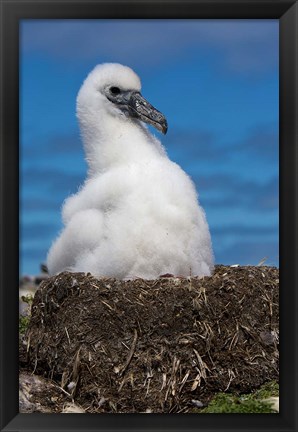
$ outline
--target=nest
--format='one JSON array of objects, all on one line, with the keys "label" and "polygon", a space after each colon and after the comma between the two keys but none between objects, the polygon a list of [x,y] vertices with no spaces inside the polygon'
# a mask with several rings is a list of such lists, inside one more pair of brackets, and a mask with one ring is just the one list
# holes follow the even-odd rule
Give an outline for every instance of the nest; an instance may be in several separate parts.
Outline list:
[{"label": "nest", "polygon": [[32,316],[26,337],[27,341],[26,357],[22,362],[37,374],[49,378],[58,384],[61,390],[88,412],[190,412],[195,403],[206,404],[214,394],[220,391],[241,393],[253,391],[267,381],[278,379],[278,345],[279,323],[278,299],[279,291],[279,270],[272,267],[235,267],[217,266],[212,277],[196,278],[162,277],[156,280],[145,280],[121,281],[109,278],[97,279],[89,274],[65,272],[43,281],[36,293],[32,307]]}]

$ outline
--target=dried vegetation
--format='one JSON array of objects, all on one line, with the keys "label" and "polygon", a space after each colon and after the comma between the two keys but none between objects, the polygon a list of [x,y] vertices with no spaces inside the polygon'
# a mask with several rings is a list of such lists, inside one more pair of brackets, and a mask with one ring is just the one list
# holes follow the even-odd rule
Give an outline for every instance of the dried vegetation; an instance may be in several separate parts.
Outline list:
[{"label": "dried vegetation", "polygon": [[278,379],[278,345],[279,323],[278,299],[279,293],[279,270],[272,267],[237,267],[217,266],[212,277],[198,278],[185,278],[163,277],[151,281],[139,279],[131,281],[121,281],[114,279],[97,279],[90,274],[72,273],[62,273],[42,282],[36,293],[32,307],[32,315],[20,358],[22,370],[26,369],[53,381],[61,394],[56,400],[75,402],[86,412],[148,412],[181,413],[193,411],[194,406],[205,406],[217,392],[229,392],[239,394],[253,391],[266,382]]}]

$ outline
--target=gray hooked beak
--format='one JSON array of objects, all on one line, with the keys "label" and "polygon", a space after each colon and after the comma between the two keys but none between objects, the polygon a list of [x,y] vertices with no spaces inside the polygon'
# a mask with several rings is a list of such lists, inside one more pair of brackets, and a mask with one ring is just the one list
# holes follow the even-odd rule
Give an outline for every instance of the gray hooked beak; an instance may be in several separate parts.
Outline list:
[{"label": "gray hooked beak", "polygon": [[152,125],[164,134],[166,134],[168,128],[167,121],[164,115],[155,108],[138,92],[132,92],[130,97],[128,101],[128,109],[130,114],[134,117],[138,118],[142,121]]}]

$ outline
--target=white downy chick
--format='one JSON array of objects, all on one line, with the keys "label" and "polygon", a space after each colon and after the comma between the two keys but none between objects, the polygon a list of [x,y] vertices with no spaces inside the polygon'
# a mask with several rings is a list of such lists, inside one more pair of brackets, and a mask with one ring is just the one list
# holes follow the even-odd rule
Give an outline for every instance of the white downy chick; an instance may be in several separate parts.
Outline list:
[{"label": "white downy chick", "polygon": [[210,275],[213,269],[213,255],[209,231],[204,211],[199,204],[196,190],[192,181],[180,167],[169,159],[159,140],[151,134],[144,122],[152,125],[165,134],[167,130],[167,123],[164,115],[155,109],[140,93],[141,85],[139,77],[128,67],[119,64],[109,63],[96,66],[83,83],[77,98],[77,114],[89,169],[87,178],[81,189],[65,201],[62,212],[63,221],[65,226],[48,253],[47,263],[50,274],[56,274],[65,270],[76,272],[89,272],[96,276],[115,277],[120,279],[137,278],[154,279],[165,273],[182,276],[199,276]]}]

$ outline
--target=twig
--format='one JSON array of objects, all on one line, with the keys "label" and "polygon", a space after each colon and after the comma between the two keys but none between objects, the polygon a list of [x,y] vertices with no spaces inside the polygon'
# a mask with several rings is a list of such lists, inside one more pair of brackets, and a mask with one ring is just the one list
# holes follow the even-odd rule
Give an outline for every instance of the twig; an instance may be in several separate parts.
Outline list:
[{"label": "twig", "polygon": [[66,391],[61,387],[57,386],[57,388],[70,398],[72,401],[74,400],[71,394]]},{"label": "twig", "polygon": [[71,343],[68,331],[66,327],[65,326],[65,330],[68,340],[70,346]]},{"label": "twig", "polygon": [[138,336],[137,330],[135,328],[134,333],[134,337],[131,348],[126,361],[124,365],[119,373],[120,376],[122,376],[130,363],[134,353],[136,347]]}]

